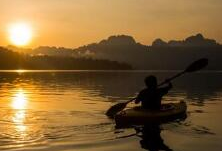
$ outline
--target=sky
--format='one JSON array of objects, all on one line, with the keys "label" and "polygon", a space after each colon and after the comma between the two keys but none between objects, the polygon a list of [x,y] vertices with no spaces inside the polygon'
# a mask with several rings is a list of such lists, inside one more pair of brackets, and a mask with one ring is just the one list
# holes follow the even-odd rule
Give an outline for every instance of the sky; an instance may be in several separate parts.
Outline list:
[{"label": "sky", "polygon": [[0,45],[3,46],[9,45],[8,34],[7,29],[9,25],[18,22],[24,22],[29,23],[33,30],[33,37],[30,44],[26,47],[49,46],[60,46],[72,48],[76,48],[76,47],[105,39],[112,35],[124,34],[133,36],[140,43],[148,45],[152,43],[157,37],[167,41],[172,39],[179,40],[198,33],[202,33],[206,37],[215,39],[222,44],[222,21],[221,17],[222,13],[222,0],[0,0]]}]

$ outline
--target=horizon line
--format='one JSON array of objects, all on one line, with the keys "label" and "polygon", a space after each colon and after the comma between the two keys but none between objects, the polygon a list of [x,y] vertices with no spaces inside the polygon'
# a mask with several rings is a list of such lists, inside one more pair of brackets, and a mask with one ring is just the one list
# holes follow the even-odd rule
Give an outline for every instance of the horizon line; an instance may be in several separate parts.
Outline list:
[{"label": "horizon line", "polygon": [[[198,32],[195,34],[193,34],[182,39],[173,39],[166,41],[161,38],[155,38],[152,42],[151,44],[144,44],[136,40],[134,36],[126,34],[117,34],[108,36],[105,38],[101,38],[103,39],[96,41],[98,42],[92,42],[85,44],[79,45],[81,46],[73,47],[60,46],[52,45],[40,45],[31,47],[27,46],[18,46],[11,44],[6,45],[4,46],[0,46],[1,47],[7,48],[11,46],[12,47],[14,47],[20,49],[35,49],[41,47],[54,47],[59,48],[74,49],[78,49],[78,48],[92,44],[97,44],[101,42],[103,40],[108,40],[109,37],[116,36],[128,36],[133,38],[137,44],[140,44],[146,46],[152,46],[152,44],[155,40],[160,39],[166,42],[173,41],[173,40],[178,41],[183,41],[187,38],[193,36],[195,36],[199,34],[203,35],[203,36],[205,39],[209,39],[211,38],[206,38],[202,33],[198,33]],[[212,40],[214,40],[218,43],[216,44],[222,45],[218,40],[213,38]]]}]

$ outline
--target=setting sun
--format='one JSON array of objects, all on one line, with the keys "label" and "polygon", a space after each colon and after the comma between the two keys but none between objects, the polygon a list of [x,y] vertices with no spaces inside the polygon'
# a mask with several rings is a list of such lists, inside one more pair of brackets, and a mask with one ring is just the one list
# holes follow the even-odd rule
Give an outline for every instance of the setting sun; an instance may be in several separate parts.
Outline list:
[{"label": "setting sun", "polygon": [[32,35],[32,30],[30,26],[31,25],[29,25],[25,23],[18,23],[11,25],[9,28],[9,39],[12,44],[18,46],[22,46],[26,45],[31,41]]}]

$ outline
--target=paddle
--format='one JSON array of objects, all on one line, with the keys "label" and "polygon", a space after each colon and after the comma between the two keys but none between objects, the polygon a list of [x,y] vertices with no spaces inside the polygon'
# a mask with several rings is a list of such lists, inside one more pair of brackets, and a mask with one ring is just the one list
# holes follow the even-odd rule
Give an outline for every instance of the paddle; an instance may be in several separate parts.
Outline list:
[{"label": "paddle", "polygon": [[[204,58],[203,58],[201,59],[200,59],[196,61],[191,64],[183,71],[168,79],[167,79],[158,85],[159,86],[163,85],[170,82],[172,80],[186,73],[189,73],[197,71],[202,69],[208,65],[208,59]],[[112,106],[107,110],[106,115],[111,118],[113,118],[116,114],[124,109],[127,105],[129,103],[136,99],[137,98],[134,98],[126,102],[118,103]]]}]

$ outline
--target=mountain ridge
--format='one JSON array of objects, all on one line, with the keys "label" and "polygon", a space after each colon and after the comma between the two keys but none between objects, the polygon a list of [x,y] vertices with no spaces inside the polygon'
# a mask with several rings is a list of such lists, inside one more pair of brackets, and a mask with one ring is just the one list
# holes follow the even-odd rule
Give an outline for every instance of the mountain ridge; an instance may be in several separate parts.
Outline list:
[{"label": "mountain ridge", "polygon": [[211,63],[207,69],[212,70],[222,70],[222,62],[220,61],[222,57],[222,46],[216,40],[212,39],[205,38],[202,34],[198,33],[198,34],[188,37],[182,40],[171,40],[167,42],[162,40],[158,38],[150,45],[144,45],[136,41],[132,36],[124,35],[119,35],[111,36],[98,42],[99,43],[93,43],[76,48],[72,49],[61,47],[55,47],[43,46],[33,49],[29,49],[25,52],[31,55],[44,56],[44,55],[51,56],[58,56],[79,58],[83,58],[102,59],[120,62],[126,63],[132,65],[134,69],[164,70],[178,70],[183,69],[188,63],[203,57],[211,59]]}]

